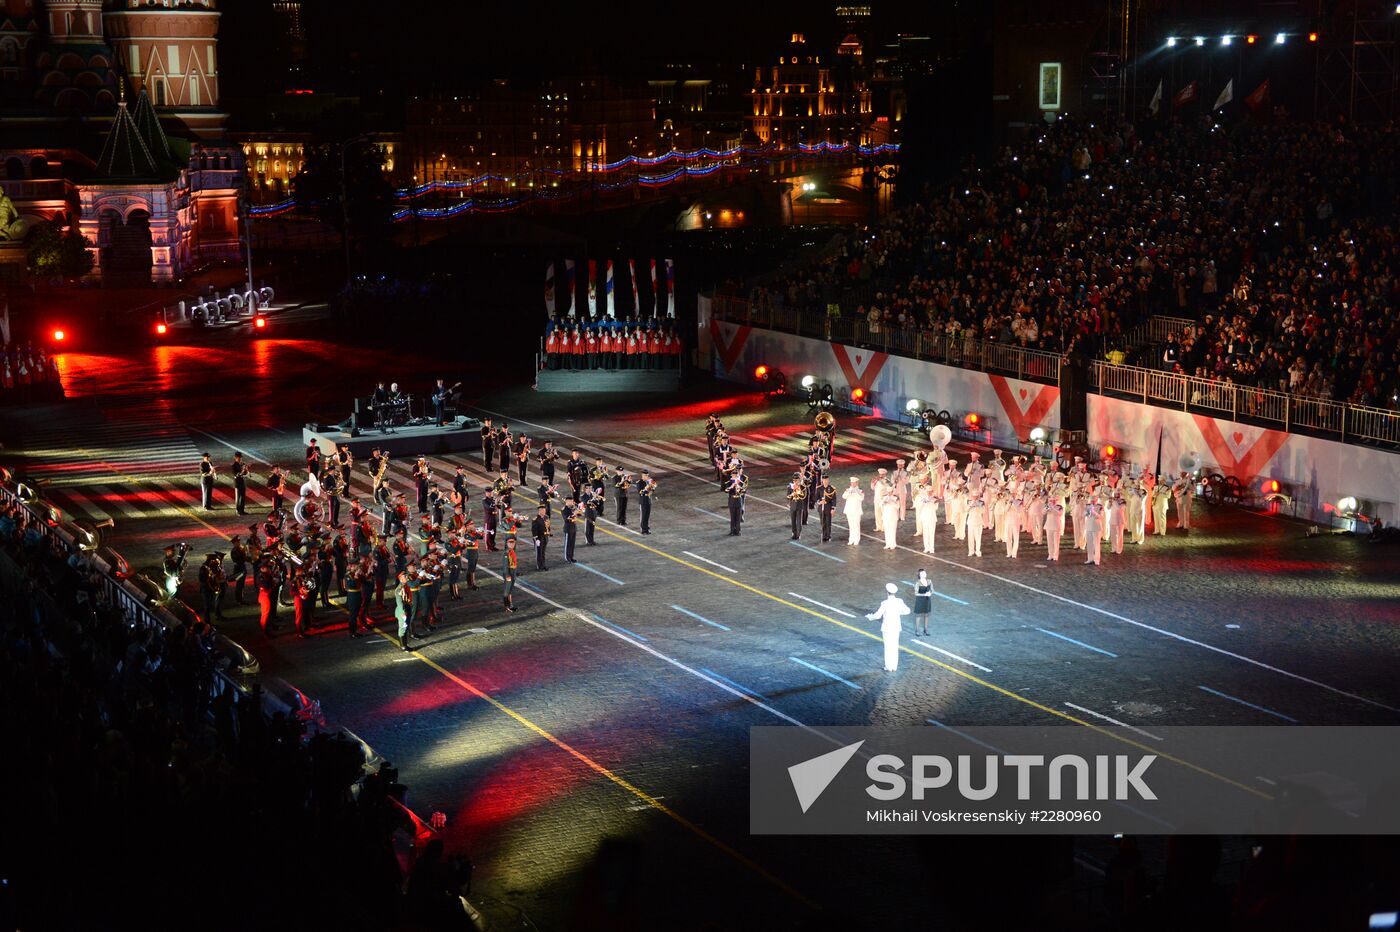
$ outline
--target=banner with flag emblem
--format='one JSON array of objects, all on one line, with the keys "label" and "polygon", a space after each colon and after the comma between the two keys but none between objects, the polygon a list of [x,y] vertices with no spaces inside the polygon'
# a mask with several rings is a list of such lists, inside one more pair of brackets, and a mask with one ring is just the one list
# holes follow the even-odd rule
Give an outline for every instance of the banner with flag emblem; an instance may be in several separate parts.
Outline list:
[{"label": "banner with flag emblem", "polygon": [[566,279],[565,310],[570,318],[575,317],[575,310],[574,306],[576,281],[574,260],[566,259],[565,264]]},{"label": "banner with flag emblem", "polygon": [[1158,115],[1161,105],[1164,85],[1163,80],[1159,80],[1159,82],[1148,106],[1149,112],[1154,116]]},{"label": "banner with flag emblem", "polygon": [[552,317],[555,312],[555,263],[552,261],[547,264],[545,280],[545,304],[548,315]]},{"label": "banner with flag emblem", "polygon": [[606,262],[605,303],[606,313],[608,317],[615,317],[614,265],[613,260],[609,259]]},{"label": "banner with flag emblem", "polygon": [[657,260],[653,257],[650,261],[650,275],[653,299],[653,317],[658,316],[662,303],[661,296],[657,287]]},{"label": "banner with flag emblem", "polygon": [[1230,79],[1220,93],[1217,98],[1212,108],[1213,111],[1221,108],[1233,100],[1233,79]]},{"label": "banner with flag emblem", "polygon": [[1197,98],[1199,90],[1199,81],[1192,81],[1175,94],[1173,102],[1173,108],[1178,109],[1192,102]]},{"label": "banner with flag emblem", "polygon": [[633,302],[632,309],[632,316],[638,317],[640,308],[639,297],[639,291],[636,272],[635,260],[630,258],[627,261],[631,286]]},{"label": "banner with flag emblem", "polygon": [[1252,110],[1257,110],[1268,104],[1270,93],[1270,81],[1266,79],[1244,99],[1244,103]]},{"label": "banner with flag emblem", "polygon": [[675,313],[674,278],[674,264],[672,259],[665,259],[665,284],[667,316],[674,319]]},{"label": "banner with flag emblem", "polygon": [[588,264],[587,298],[589,317],[597,317],[597,264],[596,260],[589,259]]}]

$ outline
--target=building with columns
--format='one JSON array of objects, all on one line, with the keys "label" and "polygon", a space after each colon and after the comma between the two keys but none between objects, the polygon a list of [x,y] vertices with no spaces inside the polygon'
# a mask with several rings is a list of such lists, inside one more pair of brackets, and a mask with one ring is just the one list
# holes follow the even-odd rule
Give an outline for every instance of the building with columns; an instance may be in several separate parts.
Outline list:
[{"label": "building with columns", "polygon": [[749,127],[757,142],[791,147],[800,144],[833,143],[870,144],[873,118],[870,87],[856,65],[861,57],[848,47],[838,50],[844,61],[838,61],[834,53],[824,54],[809,44],[804,33],[793,33],[787,46],[774,64],[757,66],[754,70]]},{"label": "building with columns", "polygon": [[23,238],[36,223],[55,222],[80,231],[91,243],[95,261],[93,275],[109,283],[174,282],[212,263],[239,259],[239,206],[243,151],[224,137],[225,114],[220,110],[217,34],[221,13],[210,0],[0,0],[0,181],[0,188],[21,217],[20,233],[0,240],[0,276],[15,277],[23,270]]}]

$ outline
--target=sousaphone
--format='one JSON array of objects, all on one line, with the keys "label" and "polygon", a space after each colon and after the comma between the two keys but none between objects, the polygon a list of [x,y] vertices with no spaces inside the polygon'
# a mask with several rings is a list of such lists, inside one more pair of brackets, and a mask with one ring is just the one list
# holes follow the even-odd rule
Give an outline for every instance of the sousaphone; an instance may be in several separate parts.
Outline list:
[{"label": "sousaphone", "polygon": [[820,430],[825,431],[829,431],[834,429],[836,424],[836,420],[833,414],[828,411],[823,410],[818,413],[815,418],[815,427]]},{"label": "sousaphone", "polygon": [[952,434],[950,428],[944,424],[938,424],[930,429],[928,434],[930,443],[941,452],[952,439]]}]

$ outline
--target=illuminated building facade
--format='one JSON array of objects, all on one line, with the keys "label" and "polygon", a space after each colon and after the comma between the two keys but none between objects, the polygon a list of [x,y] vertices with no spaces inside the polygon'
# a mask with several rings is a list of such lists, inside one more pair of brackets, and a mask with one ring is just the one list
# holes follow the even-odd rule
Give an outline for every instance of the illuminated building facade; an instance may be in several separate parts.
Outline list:
[{"label": "illuminated building facade", "polygon": [[484,175],[521,176],[521,184],[539,183],[542,173],[586,170],[590,164],[618,159],[628,155],[654,155],[660,148],[656,98],[646,84],[621,84],[600,76],[551,79],[531,87],[519,87],[500,79],[469,92],[418,98],[408,102],[404,148],[415,182],[460,181]]},{"label": "illuminated building facade", "polygon": [[[212,0],[129,0],[107,3],[97,0],[0,0],[0,165],[0,184],[22,219],[26,233],[35,223],[52,221],[76,228],[93,243],[94,276],[125,282],[174,281],[211,262],[239,257],[238,206],[242,154],[221,135],[226,115],[219,110],[218,13]],[[6,274],[15,275],[12,247]]]},{"label": "illuminated building facade", "polygon": [[[759,143],[789,146],[822,142],[869,144],[873,119],[870,89],[860,68],[846,66],[836,68],[831,56],[824,57],[808,44],[803,33],[793,33],[787,47],[775,64],[755,67],[751,99],[750,129]],[[854,53],[848,53],[848,59],[859,59]]]}]

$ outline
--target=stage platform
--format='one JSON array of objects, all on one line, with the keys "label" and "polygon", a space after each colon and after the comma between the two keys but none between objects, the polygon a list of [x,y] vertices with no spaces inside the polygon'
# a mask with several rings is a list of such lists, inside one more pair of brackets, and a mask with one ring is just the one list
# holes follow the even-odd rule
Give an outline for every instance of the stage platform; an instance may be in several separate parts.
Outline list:
[{"label": "stage platform", "polygon": [[314,441],[325,456],[331,454],[343,443],[349,444],[350,450],[357,460],[367,457],[375,447],[394,456],[438,455],[481,449],[480,420],[458,416],[453,423],[443,427],[433,425],[393,427],[384,432],[376,427],[361,429],[357,437],[334,426],[326,426],[316,430],[304,426],[302,434],[303,442],[308,445]]},{"label": "stage platform", "polygon": [[543,369],[538,372],[537,390],[543,392],[592,393],[611,392],[658,393],[679,391],[681,387],[681,369],[597,370],[555,370]]}]

